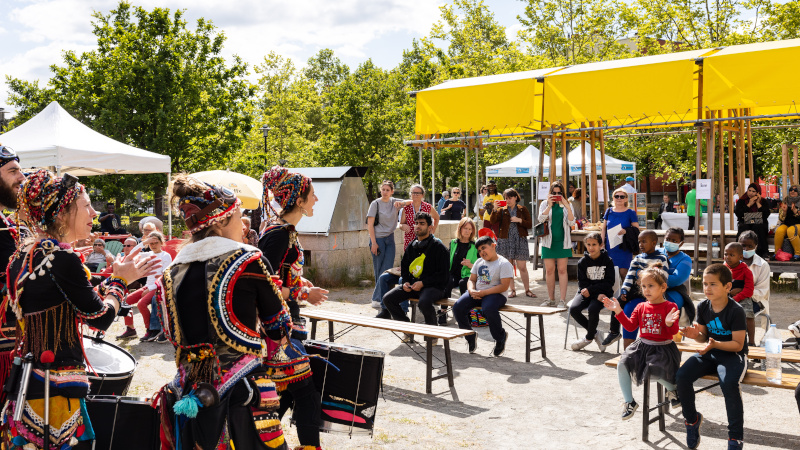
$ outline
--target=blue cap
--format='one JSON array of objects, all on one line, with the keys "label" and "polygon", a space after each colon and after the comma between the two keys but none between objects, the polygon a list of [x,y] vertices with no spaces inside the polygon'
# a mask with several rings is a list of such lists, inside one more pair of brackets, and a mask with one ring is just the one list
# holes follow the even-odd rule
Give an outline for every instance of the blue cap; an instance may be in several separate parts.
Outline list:
[{"label": "blue cap", "polygon": [[629,177],[626,178],[626,181],[635,181],[634,177],[629,176]]}]

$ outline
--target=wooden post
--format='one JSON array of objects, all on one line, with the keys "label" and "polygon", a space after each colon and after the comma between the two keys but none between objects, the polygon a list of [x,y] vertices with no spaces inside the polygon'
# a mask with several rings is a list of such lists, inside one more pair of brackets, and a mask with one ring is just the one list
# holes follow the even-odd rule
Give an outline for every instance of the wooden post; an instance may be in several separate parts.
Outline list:
[{"label": "wooden post", "polygon": [[[799,175],[800,167],[798,167],[798,145],[793,145],[793,160],[791,164],[793,169],[792,184],[798,184]],[[788,190],[783,192],[784,196],[788,196]]]},{"label": "wooden post", "polygon": [[782,167],[781,171],[782,177],[782,192],[785,196],[788,191],[788,177],[787,170],[789,166],[788,146],[786,144],[782,144]]},{"label": "wooden post", "polygon": [[[604,134],[603,130],[599,130],[599,138],[601,157],[601,167],[603,183],[603,197],[604,195],[603,210],[604,211],[610,207],[610,203],[608,189],[608,183],[606,165],[606,158],[604,144]],[[593,192],[597,188],[593,187]],[[600,197],[595,196],[596,198]]]},{"label": "wooden post", "polygon": [[[742,120],[737,120],[738,126],[737,125],[738,131],[736,140],[737,146],[737,183],[740,191],[744,188],[745,174],[746,168],[745,147],[744,143],[745,139],[745,122]],[[746,113],[746,109],[740,109],[740,116],[744,116]],[[736,206],[732,203],[731,211],[729,212],[733,213],[733,207]],[[730,195],[734,195],[732,191]]]},{"label": "wooden post", "polygon": [[[432,183],[431,188],[431,194],[432,198],[431,205],[436,206],[436,202],[435,197],[436,193],[435,178],[435,152],[436,148],[435,144],[431,148],[431,167],[432,171],[431,176]],[[437,133],[434,138],[438,139],[439,135]]]},{"label": "wooden post", "polygon": [[[591,187],[593,195],[589,196],[587,189],[586,176],[586,160],[585,156],[586,140],[586,132],[581,130],[580,134],[581,142],[580,140],[581,158],[581,186],[582,194],[584,197],[581,202],[582,217],[587,218],[586,211],[586,204],[585,199],[588,195],[589,198],[597,196],[595,192],[596,188],[592,185]],[[583,128],[583,122],[580,127]]]},{"label": "wooden post", "polygon": [[[707,176],[711,181],[711,195],[712,201],[709,202],[710,208],[713,212],[713,200],[715,196],[714,190],[715,166],[715,145],[714,132],[715,128],[713,123],[708,123],[706,131],[706,150],[707,172]],[[712,213],[707,220],[707,266],[711,264],[713,259],[712,250],[714,217]],[[715,112],[711,111],[706,114],[707,118],[713,118]]]},{"label": "wooden post", "polygon": [[[426,141],[420,149],[419,147],[419,184],[422,185],[423,179],[423,171],[422,167],[423,157],[423,151],[427,150],[427,143]],[[422,139],[427,139],[427,135],[422,135]]]},{"label": "wooden post", "polygon": [[[596,168],[595,143],[596,134],[594,130],[589,132],[590,142],[589,148],[590,156],[590,186],[597,186],[597,172]],[[590,199],[592,222],[594,223],[598,222],[598,195],[591,195]],[[595,121],[590,121],[589,126],[594,128]]]},{"label": "wooden post", "polygon": [[[463,196],[462,201],[464,201],[467,206],[465,213],[466,217],[466,211],[469,211],[469,203],[468,199],[469,185],[469,148],[466,144],[464,147],[465,175],[464,187],[462,191]],[[460,135],[465,138],[466,134],[463,133]]]},{"label": "wooden post", "polygon": [[[719,169],[719,183],[718,187],[720,192],[720,202],[719,206],[720,212],[720,222],[721,234],[719,243],[720,245],[720,255],[722,255],[725,243],[725,198],[724,194],[725,186],[724,182],[725,174],[724,156],[725,152],[724,143],[724,122],[720,121],[718,127],[719,137],[718,141],[719,147],[719,155],[718,159]],[[723,116],[723,111],[719,112],[721,119]],[[713,213],[713,208],[709,206],[709,210]],[[716,197],[712,195],[712,200]]]},{"label": "wooden post", "polygon": [[[751,121],[749,118],[746,122],[747,131],[748,159],[748,172],[751,183],[757,183],[758,181],[755,176],[754,171],[754,164],[752,148],[752,130]],[[743,195],[745,187],[740,186],[740,195]],[[750,115],[750,109],[748,109],[748,115]]]},{"label": "wooden post", "polygon": [[556,151],[555,132],[556,126],[551,126],[551,145],[550,164],[548,180],[551,186],[554,181],[555,181],[556,177],[556,163],[555,165],[556,157]]},{"label": "wooden post", "polygon": [[567,143],[566,132],[561,134],[561,147],[562,169],[562,182],[564,185],[564,194],[568,196],[569,172],[569,167],[567,155]]},{"label": "wooden post", "polygon": [[[729,217],[730,227],[732,231],[734,228],[734,219],[732,199],[733,194],[734,174],[734,163],[735,165],[734,157],[735,153],[734,134],[729,128],[728,133],[728,156],[728,194],[726,200],[726,205],[730,205],[728,213]],[[728,117],[736,117],[736,110],[728,110]],[[734,120],[728,120],[728,126],[733,127],[735,122]],[[721,197],[724,196],[724,190],[720,192],[722,193]]]}]

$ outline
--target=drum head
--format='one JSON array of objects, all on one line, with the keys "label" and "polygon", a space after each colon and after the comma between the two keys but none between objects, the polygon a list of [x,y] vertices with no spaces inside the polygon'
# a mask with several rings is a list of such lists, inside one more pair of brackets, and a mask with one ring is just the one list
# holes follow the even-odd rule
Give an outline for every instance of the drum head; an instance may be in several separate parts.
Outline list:
[{"label": "drum head", "polygon": [[84,350],[88,361],[97,373],[101,373],[109,375],[116,374],[125,374],[132,373],[136,366],[135,358],[126,351],[109,343],[84,337],[83,338]]}]

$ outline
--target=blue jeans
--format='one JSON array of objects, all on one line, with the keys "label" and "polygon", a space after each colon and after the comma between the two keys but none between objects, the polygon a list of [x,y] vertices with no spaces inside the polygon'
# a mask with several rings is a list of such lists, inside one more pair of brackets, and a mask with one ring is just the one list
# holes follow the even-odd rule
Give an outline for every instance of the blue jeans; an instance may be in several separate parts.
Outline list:
[{"label": "blue jeans", "polygon": [[677,388],[682,407],[683,416],[688,423],[694,423],[697,419],[697,413],[695,405],[695,395],[693,383],[700,378],[706,375],[714,374],[718,376],[726,407],[728,423],[728,435],[730,439],[743,440],[743,403],[739,384],[746,371],[746,357],[740,354],[718,350],[712,350],[704,355],[694,354],[681,366],[676,375]]},{"label": "blue jeans", "polygon": [[[383,297],[398,284],[402,284],[402,278],[385,272],[379,276],[377,286],[376,286],[379,290],[379,296],[382,307],[382,309],[387,309],[383,301]],[[406,314],[408,313],[409,303],[407,300],[401,303],[401,307]]]},{"label": "blue jeans", "polygon": [[[473,299],[467,291],[458,300],[453,307],[453,314],[458,324],[460,329],[472,330],[469,315],[470,310],[478,306],[482,308],[481,314],[486,318],[492,337],[496,342],[505,339],[505,331],[502,326],[502,322],[499,310],[502,306],[506,304],[507,298],[502,294],[491,294],[479,300]],[[470,341],[476,338],[475,335],[470,335],[465,338]]]},{"label": "blue jeans", "polygon": [[158,315],[158,306],[156,300],[156,296],[154,295],[151,300],[151,309],[150,322],[148,330],[156,330],[160,331],[162,329]]},{"label": "blue jeans", "polygon": [[373,268],[376,281],[376,285],[372,297],[372,301],[380,302],[384,293],[380,294],[379,278],[385,271],[392,268],[394,262],[396,250],[394,238],[394,234],[391,234],[383,238],[376,238],[376,242],[378,247],[379,253],[377,256],[372,253]]}]

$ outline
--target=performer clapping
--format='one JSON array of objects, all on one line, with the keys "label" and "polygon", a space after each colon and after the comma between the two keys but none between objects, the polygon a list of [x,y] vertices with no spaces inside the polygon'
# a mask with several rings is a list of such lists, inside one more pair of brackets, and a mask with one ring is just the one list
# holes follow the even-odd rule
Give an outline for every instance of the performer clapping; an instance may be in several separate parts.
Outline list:
[{"label": "performer clapping", "polygon": [[15,349],[17,357],[32,354],[34,363],[26,393],[18,392],[18,398],[26,394],[26,402],[20,421],[13,420],[14,401],[6,411],[4,434],[8,448],[43,448],[44,372],[39,362],[43,352],[52,352],[56,356],[50,371],[50,441],[46,448],[70,449],[80,441],[92,439],[94,434],[83,401],[89,391],[89,383],[85,367],[79,323],[84,323],[105,331],[119,313],[126,313],[129,308],[124,303],[127,281],[149,275],[160,264],[151,257],[136,258],[138,251],[115,261],[112,275],[96,288],[92,288],[89,279],[90,274],[67,242],[89,237],[93,218],[97,215],[83,186],[72,176],[57,177],[43,168],[30,175],[20,187],[17,200],[21,225],[29,230],[18,234],[18,248],[8,267],[9,299],[22,328]]}]

